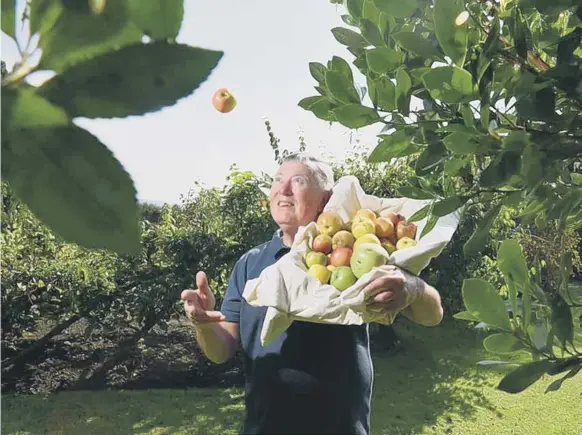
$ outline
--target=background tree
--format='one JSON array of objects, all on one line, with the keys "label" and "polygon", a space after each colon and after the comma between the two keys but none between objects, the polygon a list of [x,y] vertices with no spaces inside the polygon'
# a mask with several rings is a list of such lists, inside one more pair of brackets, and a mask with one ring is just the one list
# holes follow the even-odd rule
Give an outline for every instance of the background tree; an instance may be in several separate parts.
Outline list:
[{"label": "background tree", "polygon": [[563,380],[575,375],[582,367],[582,355],[575,346],[572,309],[581,303],[579,295],[572,295],[568,284],[572,271],[572,253],[566,247],[567,242],[582,225],[582,47],[582,8],[575,0],[537,1],[465,2],[461,0],[345,0],[344,26],[332,29],[333,36],[353,55],[352,65],[365,77],[367,88],[356,87],[351,66],[346,60],[336,55],[325,64],[313,61],[309,66],[319,94],[302,99],[298,104],[319,118],[355,129],[380,123],[379,142],[367,158],[369,163],[387,162],[406,157],[414,173],[398,191],[403,196],[433,200],[410,220],[426,219],[428,229],[442,216],[462,207],[464,216],[483,210],[473,232],[462,248],[468,259],[482,252],[491,228],[504,209],[509,209],[523,228],[544,228],[558,235],[559,266],[554,260],[553,279],[539,279],[544,271],[538,262],[527,263],[520,244],[508,239],[498,246],[497,259],[504,283],[500,293],[488,280],[464,279],[462,290],[465,311],[456,316],[500,332],[484,339],[486,349],[510,355],[523,348],[531,352],[534,361],[510,372],[498,386],[508,392],[520,392],[544,374],[566,373],[549,388],[558,388]]}]

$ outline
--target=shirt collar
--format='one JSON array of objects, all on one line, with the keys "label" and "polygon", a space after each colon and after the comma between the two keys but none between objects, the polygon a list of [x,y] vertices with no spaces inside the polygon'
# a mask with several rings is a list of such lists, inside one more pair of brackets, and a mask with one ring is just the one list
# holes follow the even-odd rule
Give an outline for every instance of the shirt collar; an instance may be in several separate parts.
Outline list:
[{"label": "shirt collar", "polygon": [[282,230],[278,229],[274,234],[271,241],[269,246],[269,250],[270,254],[277,259],[278,259],[285,254],[290,251],[290,247],[286,246],[283,242],[282,237]]}]

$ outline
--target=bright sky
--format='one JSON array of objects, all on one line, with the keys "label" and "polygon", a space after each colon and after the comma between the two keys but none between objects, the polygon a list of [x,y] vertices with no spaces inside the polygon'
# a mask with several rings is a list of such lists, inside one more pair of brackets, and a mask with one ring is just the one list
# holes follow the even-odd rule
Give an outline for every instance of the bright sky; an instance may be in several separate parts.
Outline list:
[{"label": "bright sky", "polygon": [[[173,106],[142,117],[111,120],[94,120],[80,119],[76,122],[89,130],[110,148],[133,178],[141,200],[178,202],[181,194],[186,194],[196,180],[210,186],[223,185],[231,163],[245,170],[273,172],[276,166],[264,124],[264,116],[269,118],[283,148],[295,149],[299,146],[298,131],[303,129],[308,151],[318,154],[322,151],[340,159],[352,146],[349,142],[349,130],[339,125],[331,126],[296,105],[301,98],[317,94],[307,65],[311,60],[325,63],[335,54],[351,62],[354,57],[331,35],[330,28],[344,25],[340,17],[341,11],[326,0],[295,0],[291,1],[253,0],[186,0],[184,20],[178,41],[192,45],[225,51],[223,58],[208,80],[191,95]],[[234,93],[238,101],[236,109],[228,114],[219,114],[211,105],[212,94],[220,87],[226,87]],[[15,45],[2,33],[2,58],[10,66],[18,57]],[[376,124],[359,131],[360,140],[369,146],[374,146],[380,127]],[[354,73],[360,84],[365,85],[363,78],[354,67]]]}]

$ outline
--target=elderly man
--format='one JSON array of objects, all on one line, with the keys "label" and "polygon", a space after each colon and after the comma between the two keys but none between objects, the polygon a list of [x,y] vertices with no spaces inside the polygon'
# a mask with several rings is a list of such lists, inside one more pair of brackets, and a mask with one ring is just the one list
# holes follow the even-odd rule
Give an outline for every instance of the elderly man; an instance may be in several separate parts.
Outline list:
[{"label": "elderly man", "polygon": [[[269,346],[263,347],[260,342],[260,333],[267,308],[249,306],[242,296],[246,281],[258,277],[262,270],[271,265],[288,252],[298,228],[315,220],[324,207],[331,194],[333,175],[330,167],[317,159],[301,154],[295,154],[288,157],[278,168],[270,193],[270,206],[272,217],[280,228],[271,240],[252,249],[242,256],[234,267],[220,312],[215,310],[215,299],[203,271],[196,275],[197,290],[184,290],[181,295],[187,315],[194,325],[198,343],[209,359],[217,363],[227,361],[240,347],[244,355],[245,389],[246,410],[241,434],[369,434],[370,406],[373,378],[373,370],[369,344],[369,325],[348,326],[295,322]],[[413,321],[428,326],[440,324],[443,314],[439,293],[418,278],[404,272],[406,280],[393,275],[376,279],[367,285],[370,306],[391,311],[399,311]]]}]

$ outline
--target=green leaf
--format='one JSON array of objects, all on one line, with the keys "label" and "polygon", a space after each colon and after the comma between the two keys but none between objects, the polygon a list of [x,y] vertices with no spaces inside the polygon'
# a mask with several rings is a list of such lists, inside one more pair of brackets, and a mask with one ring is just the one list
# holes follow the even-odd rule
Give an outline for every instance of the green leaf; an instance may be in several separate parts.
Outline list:
[{"label": "green leaf", "polygon": [[574,334],[573,325],[573,317],[572,312],[566,301],[564,299],[559,293],[555,293],[552,298],[551,305],[551,322],[555,337],[557,337],[564,346],[567,343],[573,343]]},{"label": "green leaf", "polygon": [[320,85],[325,83],[325,74],[327,70],[327,68],[323,64],[316,62],[311,62],[310,61],[309,66],[310,73],[315,80],[317,80]]},{"label": "green leaf", "polygon": [[422,81],[434,99],[447,103],[455,104],[460,103],[467,103],[478,98],[478,93],[474,82],[471,75],[468,71],[455,66],[443,66],[434,68],[426,72],[422,77]]},{"label": "green leaf", "polygon": [[534,143],[528,142],[526,145],[521,158],[521,172],[529,186],[534,187],[543,182],[545,174],[544,166],[547,161],[547,157]]},{"label": "green leaf", "polygon": [[511,151],[505,151],[498,154],[495,158],[482,173],[480,179],[480,185],[483,187],[492,187],[497,186],[506,182],[514,175],[519,172],[521,164],[521,157],[519,153]]},{"label": "green leaf", "polygon": [[468,321],[479,322],[479,319],[472,314],[468,311],[462,311],[453,315],[453,318],[460,320],[464,320]]},{"label": "green leaf", "polygon": [[29,23],[31,36],[37,33],[41,34],[51,29],[61,14],[62,8],[61,2],[57,0],[31,0],[31,5],[29,13]]},{"label": "green leaf", "polygon": [[468,159],[458,158],[451,158],[445,162],[444,167],[444,172],[449,175],[454,176],[458,175],[461,169],[465,167],[468,163]]},{"label": "green leaf", "polygon": [[438,217],[442,217],[451,213],[463,206],[470,198],[470,196],[455,195],[450,197],[446,198],[435,203],[433,207],[432,214]]},{"label": "green leaf", "polygon": [[493,224],[501,208],[501,203],[498,204],[489,209],[489,210],[479,222],[475,230],[469,239],[465,244],[463,248],[463,251],[466,258],[472,257],[483,249],[486,243]]},{"label": "green leaf", "polygon": [[422,176],[428,174],[446,158],[446,149],[442,142],[437,142],[431,144],[427,146],[424,150],[418,157],[415,163],[415,171],[417,175]]},{"label": "green leaf", "polygon": [[477,279],[464,279],[462,287],[462,294],[464,303],[467,309],[470,313],[481,321],[492,327],[505,331],[511,331],[508,312],[502,298],[491,284],[483,280]]},{"label": "green leaf", "polygon": [[1,29],[4,33],[13,38],[15,37],[16,17],[15,13],[16,5],[15,7],[16,0],[2,0],[1,5]]},{"label": "green leaf", "polygon": [[399,112],[405,116],[408,116],[410,110],[411,88],[412,85],[410,77],[404,69],[399,69],[396,75],[396,104]]},{"label": "green leaf", "polygon": [[8,130],[13,129],[58,126],[67,126],[70,122],[69,115],[60,107],[54,105],[45,99],[35,93],[33,88],[11,88],[3,86],[1,91],[2,101],[2,133]]},{"label": "green leaf", "polygon": [[468,14],[464,7],[464,0],[435,0],[434,5],[434,17],[435,33],[441,47],[446,55],[449,56],[454,63],[461,67],[464,65],[467,52],[468,34],[468,18],[460,24],[457,23],[461,13]]},{"label": "green leaf", "polygon": [[386,76],[383,75],[373,80],[368,79],[368,84],[371,101],[382,110],[385,111],[392,111],[396,110],[396,85]]},{"label": "green leaf", "polygon": [[[164,107],[175,104],[178,100],[192,93],[206,79],[222,57],[222,53],[181,44],[176,44],[159,41],[148,44],[137,44],[124,47],[119,50],[106,53],[74,66],[49,80],[38,89],[39,94],[55,104],[65,108],[72,117],[81,116],[89,118],[110,118],[137,115],[159,110]],[[100,71],[97,76],[94,71]]]},{"label": "green leaf", "polygon": [[419,239],[421,239],[432,231],[436,225],[439,219],[440,218],[434,215],[430,215],[419,237]]},{"label": "green leaf", "polygon": [[314,96],[312,97],[307,97],[301,100],[298,105],[304,109],[312,112],[317,118],[328,121],[334,121],[335,118],[332,111],[338,106],[329,101],[326,97],[320,96]]},{"label": "green leaf", "polygon": [[510,239],[502,241],[497,253],[497,265],[507,280],[513,281],[521,287],[527,283],[529,279],[529,274],[523,251],[518,241]]},{"label": "green leaf", "polygon": [[517,339],[514,335],[507,333],[497,333],[489,336],[484,339],[483,344],[484,348],[488,351],[493,353],[504,354],[510,354],[525,348],[522,342]]},{"label": "green leaf", "polygon": [[425,218],[429,213],[431,211],[432,203],[429,203],[410,216],[407,220],[409,222],[416,222],[421,220]]},{"label": "green leaf", "polygon": [[362,35],[352,30],[340,27],[334,27],[331,31],[336,40],[341,44],[350,47],[361,48],[366,48],[369,44],[363,37]]},{"label": "green leaf", "polygon": [[389,161],[393,158],[398,157],[402,157],[405,152],[410,148],[411,139],[405,130],[399,130],[390,135],[382,136],[383,138],[371,153],[368,158],[368,162],[372,163],[385,162]]},{"label": "green leaf", "polygon": [[347,0],[346,5],[346,7],[349,13],[354,19],[358,20],[362,17],[364,0]]},{"label": "green leaf", "polygon": [[391,48],[385,47],[379,47],[367,51],[366,56],[368,67],[374,72],[378,74],[385,74],[393,71],[402,65],[402,55]]},{"label": "green leaf", "polygon": [[362,18],[360,21],[360,28],[362,35],[369,44],[376,46],[381,46],[385,45],[384,39],[377,25],[368,19]]},{"label": "green leaf", "polygon": [[502,391],[515,394],[523,391],[541,378],[551,365],[551,362],[547,360],[541,360],[525,364],[507,374],[500,382],[497,388]]},{"label": "green leaf", "polygon": [[434,195],[420,188],[412,186],[408,186],[404,185],[406,186],[401,186],[397,188],[397,192],[400,196],[413,199],[418,199],[422,200],[427,199],[434,199]]},{"label": "green leaf", "polygon": [[378,9],[379,10],[389,15],[399,18],[407,18],[411,16],[417,8],[417,0],[373,0],[373,2]]},{"label": "green leaf", "polygon": [[426,60],[434,60],[445,61],[444,57],[438,50],[433,42],[424,38],[418,33],[406,31],[401,31],[392,34],[392,38],[396,41],[396,43],[406,50],[415,54]]},{"label": "green leaf", "polygon": [[[111,50],[141,41],[143,34],[131,19],[126,1],[108,1],[102,13],[96,14],[92,12],[88,2],[62,2],[58,0],[45,0],[46,4],[42,8],[43,13],[36,20],[48,18],[47,24],[36,21],[34,26],[39,28],[40,36],[38,44],[42,51],[42,55],[39,68],[59,72],[63,71],[73,64],[86,60]],[[126,65],[130,66],[131,62],[126,60]]]},{"label": "green leaf", "polygon": [[446,148],[452,152],[456,154],[462,155],[473,154],[477,151],[479,144],[474,135],[462,132],[454,132],[443,138],[443,142]]},{"label": "green leaf", "polygon": [[554,381],[546,388],[545,393],[551,392],[552,391],[556,391],[560,388],[562,384],[566,379],[574,377],[582,368],[582,366],[577,366],[568,372],[567,374],[560,378]]},{"label": "green leaf", "polygon": [[119,253],[137,254],[141,249],[136,191],[130,177],[110,150],[86,130],[72,125],[65,127],[20,129],[12,131],[2,137],[2,175],[9,184],[36,216],[67,241],[77,243],[87,248],[109,249]]},{"label": "green leaf", "polygon": [[332,70],[328,70],[326,73],[326,85],[335,100],[345,104],[354,103],[360,103],[360,98],[354,85],[351,76],[347,76],[338,71]]},{"label": "green leaf", "polygon": [[358,104],[346,104],[348,105],[341,106],[333,110],[334,115],[336,120],[346,127],[355,129],[367,126],[377,122],[381,119],[378,114],[374,109]]},{"label": "green leaf", "polygon": [[184,11],[183,0],[165,0],[161,2],[158,0],[126,0],[128,4],[128,8],[131,19],[145,35],[149,36],[152,40],[160,40],[168,38],[175,39],[179,33],[182,23]]}]

